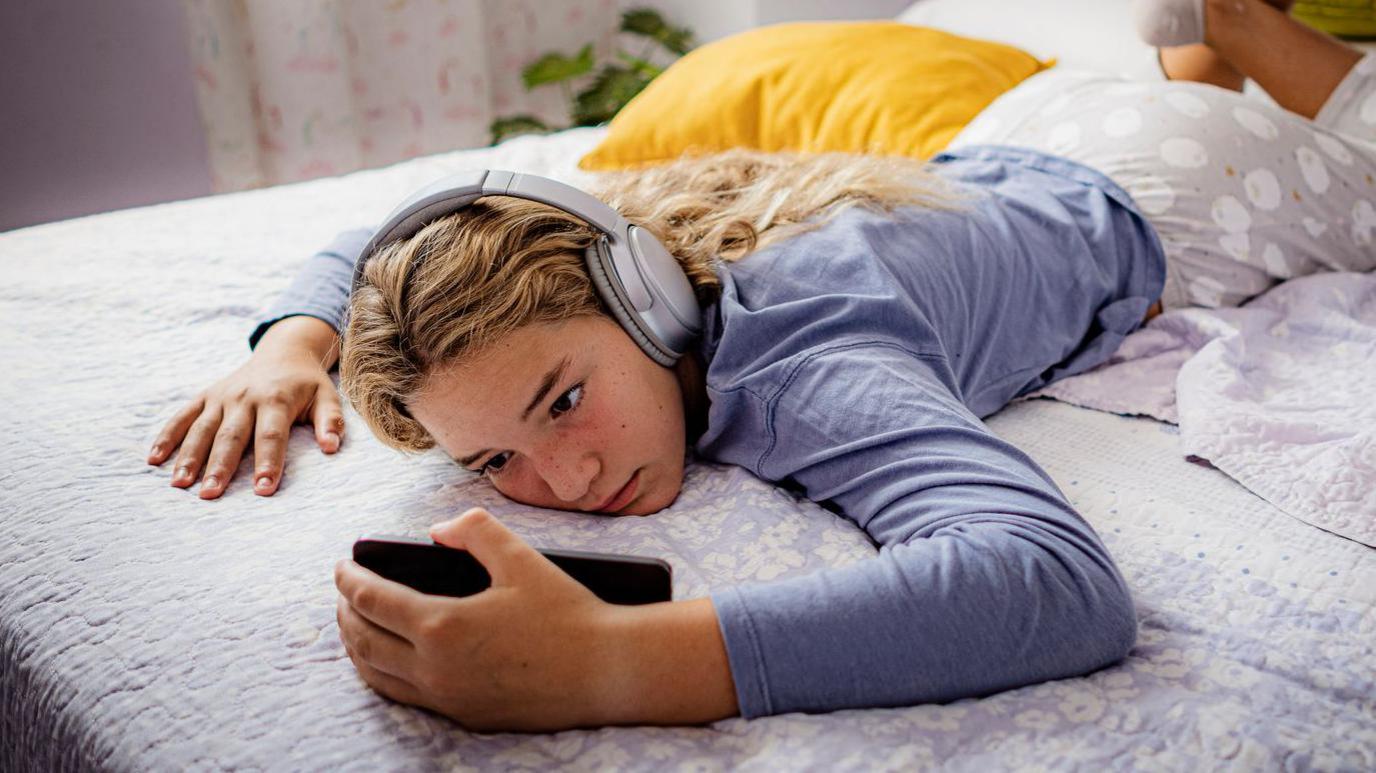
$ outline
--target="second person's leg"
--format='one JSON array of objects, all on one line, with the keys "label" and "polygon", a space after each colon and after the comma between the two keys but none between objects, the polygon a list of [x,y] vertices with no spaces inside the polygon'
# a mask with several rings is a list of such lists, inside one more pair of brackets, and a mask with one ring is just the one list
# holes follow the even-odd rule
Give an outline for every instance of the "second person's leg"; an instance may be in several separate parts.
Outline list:
[{"label": "second person's leg", "polygon": [[1240,91],[1243,77],[1252,79],[1284,108],[1309,119],[1314,118],[1362,55],[1357,50],[1288,16],[1289,3],[1281,0],[1134,0],[1134,10],[1138,31],[1145,41],[1161,48],[1161,62],[1164,73],[1172,80],[1190,80]]},{"label": "second person's leg", "polygon": [[1281,106],[1306,118],[1314,118],[1339,84],[1362,56],[1360,52],[1296,20],[1261,0],[1204,0],[1205,20],[1205,42],[1241,73],[1255,81]]},{"label": "second person's leg", "polygon": [[[1221,54],[1203,42],[1204,35],[1202,29],[1198,35],[1200,42],[1187,45],[1158,47],[1158,57],[1161,71],[1168,79],[1206,83],[1235,91],[1242,91],[1247,77],[1235,67]],[[1269,5],[1284,13],[1288,13],[1296,0],[1265,0]],[[1150,5],[1158,0],[1139,0],[1134,12],[1139,15],[1145,10],[1149,12],[1154,9],[1142,8],[1143,3]],[[1201,23],[1203,14],[1202,0],[1190,0],[1201,3],[1200,9]]]}]

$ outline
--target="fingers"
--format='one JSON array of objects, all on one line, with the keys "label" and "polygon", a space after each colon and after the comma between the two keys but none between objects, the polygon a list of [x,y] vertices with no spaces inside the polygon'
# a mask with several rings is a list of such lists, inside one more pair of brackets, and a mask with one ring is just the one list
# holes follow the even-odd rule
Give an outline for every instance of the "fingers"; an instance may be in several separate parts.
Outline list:
[{"label": "fingers", "polygon": [[407,586],[385,578],[348,559],[343,559],[335,564],[335,582],[340,593],[358,615],[410,642],[414,642],[417,637],[426,635],[426,623],[431,619],[426,613],[428,608],[433,608],[439,598],[423,594]]},{"label": "fingers", "polygon": [[259,495],[265,496],[273,494],[277,489],[281,479],[293,419],[288,407],[282,403],[273,401],[262,404],[258,409],[254,441],[254,451],[255,457],[253,479],[254,491]]},{"label": "fingers", "polygon": [[178,452],[170,485],[185,489],[195,482],[209,453],[216,429],[220,423],[222,412],[218,405],[205,407],[193,421]]},{"label": "fingers", "polygon": [[238,467],[253,431],[254,411],[250,408],[238,408],[227,414],[216,433],[199,494],[202,499],[213,499],[222,494]]},{"label": "fingers", "polygon": [[398,678],[405,679],[416,657],[415,649],[410,642],[379,626],[358,613],[350,604],[347,598],[341,595],[337,600],[337,617],[341,639],[355,662],[363,661],[377,670]]},{"label": "fingers", "polygon": [[494,586],[504,585],[513,581],[516,573],[531,566],[531,562],[542,562],[543,557],[487,510],[480,508],[471,508],[455,519],[431,527],[430,535],[435,541],[450,547],[465,549],[489,572]]},{"label": "fingers", "polygon": [[322,385],[318,388],[312,411],[312,420],[317,441],[323,452],[332,454],[338,451],[342,442],[344,427],[342,405],[338,392],[327,375]]},{"label": "fingers", "polygon": [[177,411],[163,428],[155,440],[148,457],[148,464],[161,465],[181,443],[187,432],[203,409],[205,404],[204,396],[200,396]]},{"label": "fingers", "polygon": [[[415,705],[421,705],[424,697],[420,690],[408,680],[384,669],[390,667],[398,673],[406,673],[406,668],[403,664],[407,656],[405,648],[410,648],[409,657],[414,661],[415,653],[408,643],[393,636],[372,626],[352,609],[347,600],[341,595],[337,604],[337,622],[341,641],[360,676],[373,690],[392,700]],[[375,663],[381,650],[387,652],[383,657],[387,665],[381,667]],[[383,638],[374,640],[370,631],[379,631]],[[385,642],[379,649],[375,641]]]},{"label": "fingers", "polygon": [[342,403],[330,377],[314,368],[286,366],[283,374],[271,369],[265,376],[258,362],[252,361],[179,410],[161,431],[148,455],[148,463],[161,465],[178,447],[171,485],[188,489],[198,478],[203,480],[199,494],[202,499],[216,499],[226,490],[251,442],[255,447],[253,486],[258,495],[273,495],[280,486],[292,426],[309,411],[318,443],[325,454],[338,452],[344,428]]},{"label": "fingers", "polygon": [[386,698],[402,703],[432,708],[425,703],[424,694],[411,683],[373,667],[370,663],[356,656],[346,643],[346,649],[360,676],[373,690]]}]

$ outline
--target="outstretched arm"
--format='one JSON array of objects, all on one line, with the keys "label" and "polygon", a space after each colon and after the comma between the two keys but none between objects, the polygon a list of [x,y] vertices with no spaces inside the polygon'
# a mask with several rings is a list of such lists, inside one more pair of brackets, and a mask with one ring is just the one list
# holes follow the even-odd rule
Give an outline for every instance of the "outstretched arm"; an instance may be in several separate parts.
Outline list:
[{"label": "outstretched arm", "polygon": [[253,351],[248,361],[189,400],[164,424],[148,453],[147,462],[156,466],[176,458],[170,485],[187,489],[201,479],[200,498],[213,500],[225,493],[251,443],[255,459],[253,479],[256,494],[272,496],[280,485],[291,426],[297,422],[313,422],[321,451],[332,454],[340,448],[344,427],[341,402],[329,374],[339,356],[338,328],[347,305],[353,264],[371,234],[366,229],[341,233],[327,249],[314,255],[248,339]]},{"label": "outstretched arm", "polygon": [[1123,658],[1135,640],[1136,622],[1130,595],[1106,549],[1045,473],[1025,454],[992,434],[951,392],[952,379],[942,360],[917,357],[892,345],[840,346],[802,357],[773,393],[741,389],[713,396],[714,425],[731,436],[705,436],[706,452],[730,447],[738,457],[722,459],[749,467],[764,478],[798,483],[814,501],[833,503],[881,546],[876,558],[779,582],[720,589],[711,594],[720,620],[743,716],[950,701],[1091,671]]},{"label": "outstretched arm", "polygon": [[473,552],[493,576],[493,588],[465,600],[424,596],[343,560],[336,569],[341,637],[362,678],[385,696],[437,710],[476,730],[554,730],[615,724],[693,724],[729,717],[947,701],[1090,671],[1122,658],[1135,639],[1136,622],[1127,589],[1102,544],[1030,458],[992,435],[949,394],[924,363],[890,349],[837,350],[804,362],[759,412],[737,402],[737,415],[721,417],[735,430],[760,438],[760,448],[744,451],[760,475],[802,483],[813,499],[834,501],[882,545],[876,558],[780,582],[721,589],[708,598],[627,608],[605,604],[560,571],[481,509],[431,531],[437,541]]},{"label": "outstretched arm", "polygon": [[[259,323],[249,337],[250,349],[254,348],[269,328],[282,319],[298,315],[314,317],[329,325],[337,335],[347,308],[354,266],[372,234],[371,229],[355,229],[340,233],[326,248],[313,255],[270,309],[266,318]],[[327,370],[333,366],[339,354],[336,346],[331,360],[325,365]]]}]

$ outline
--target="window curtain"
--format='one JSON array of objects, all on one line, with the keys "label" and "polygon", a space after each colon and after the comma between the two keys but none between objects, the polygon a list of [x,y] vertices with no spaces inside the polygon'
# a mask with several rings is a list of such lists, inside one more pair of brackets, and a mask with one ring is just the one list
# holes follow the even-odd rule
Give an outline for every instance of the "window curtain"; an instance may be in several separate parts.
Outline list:
[{"label": "window curtain", "polygon": [[489,122],[498,117],[528,112],[552,126],[568,125],[568,104],[561,88],[546,86],[527,93],[521,81],[522,68],[552,50],[571,55],[592,42],[600,58],[609,54],[615,42],[620,15],[616,0],[208,0],[184,0],[198,98],[215,189],[224,192],[334,175],[432,153],[489,144]]}]

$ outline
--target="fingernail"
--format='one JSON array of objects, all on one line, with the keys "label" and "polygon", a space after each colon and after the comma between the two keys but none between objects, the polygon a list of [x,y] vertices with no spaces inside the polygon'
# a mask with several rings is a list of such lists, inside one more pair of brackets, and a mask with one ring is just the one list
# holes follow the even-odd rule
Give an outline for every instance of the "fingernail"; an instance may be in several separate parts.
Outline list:
[{"label": "fingernail", "polygon": [[191,471],[189,467],[183,467],[178,469],[174,479],[180,480],[184,480],[190,477]]},{"label": "fingernail", "polygon": [[334,432],[327,432],[324,439],[334,447],[337,449],[340,443],[340,438],[338,434]]},{"label": "fingernail", "polygon": [[155,444],[150,451],[149,457],[157,457],[161,456],[163,449],[163,445]]},{"label": "fingernail", "polygon": [[262,476],[257,479],[256,485],[258,489],[267,489],[270,485],[272,479],[268,476]]},{"label": "fingernail", "polygon": [[219,481],[217,477],[213,475],[207,477],[203,483],[202,488],[219,488]]}]

